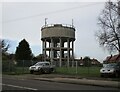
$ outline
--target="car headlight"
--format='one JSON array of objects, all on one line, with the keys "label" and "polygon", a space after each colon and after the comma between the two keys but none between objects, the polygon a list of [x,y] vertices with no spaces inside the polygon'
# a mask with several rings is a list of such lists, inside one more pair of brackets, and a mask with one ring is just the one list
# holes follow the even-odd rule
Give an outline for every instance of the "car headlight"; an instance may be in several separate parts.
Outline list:
[{"label": "car headlight", "polygon": [[116,70],[113,69],[108,70],[108,71],[112,73]]},{"label": "car headlight", "polygon": [[29,71],[31,68],[32,67],[29,67]]},{"label": "car headlight", "polygon": [[100,69],[100,73],[104,72],[104,70],[102,69]]}]

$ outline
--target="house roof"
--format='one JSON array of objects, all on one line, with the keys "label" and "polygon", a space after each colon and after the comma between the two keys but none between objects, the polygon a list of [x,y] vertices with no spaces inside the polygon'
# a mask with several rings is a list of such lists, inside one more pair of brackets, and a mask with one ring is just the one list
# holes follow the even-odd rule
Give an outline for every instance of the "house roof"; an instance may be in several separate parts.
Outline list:
[{"label": "house roof", "polygon": [[93,58],[92,61],[93,64],[100,64],[100,62],[96,59]]},{"label": "house roof", "polygon": [[110,62],[108,63],[116,62],[120,62],[120,54],[119,54],[112,56],[113,55],[106,57],[105,63],[106,62]]}]

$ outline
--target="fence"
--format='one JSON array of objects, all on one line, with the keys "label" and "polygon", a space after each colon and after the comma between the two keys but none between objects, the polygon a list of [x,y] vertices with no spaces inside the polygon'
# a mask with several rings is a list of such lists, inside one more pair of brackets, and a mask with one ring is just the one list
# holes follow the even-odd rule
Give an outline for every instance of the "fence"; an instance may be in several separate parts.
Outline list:
[{"label": "fence", "polygon": [[29,68],[32,64],[33,65],[39,61],[32,61],[24,60],[20,60],[16,62],[17,61],[8,60],[6,61],[2,61],[2,73],[13,74],[22,74],[29,73]]},{"label": "fence", "polygon": [[[78,61],[74,62],[74,66],[73,66],[70,64],[70,66],[66,66],[68,65],[65,61],[64,64],[62,67],[57,66],[60,64],[58,62],[54,62],[55,66],[56,64],[56,69],[55,73],[58,74],[64,74],[73,75],[88,76],[92,76],[96,77],[100,76],[100,75],[99,71],[101,67],[99,66],[92,66],[94,65],[88,66],[80,66],[78,62],[76,62]],[[2,73],[5,74],[29,74],[29,68],[32,64],[33,65],[39,61],[32,61],[22,60],[15,62],[17,61],[13,61],[9,60],[7,61],[2,61]],[[69,62],[71,63],[73,62]]]}]

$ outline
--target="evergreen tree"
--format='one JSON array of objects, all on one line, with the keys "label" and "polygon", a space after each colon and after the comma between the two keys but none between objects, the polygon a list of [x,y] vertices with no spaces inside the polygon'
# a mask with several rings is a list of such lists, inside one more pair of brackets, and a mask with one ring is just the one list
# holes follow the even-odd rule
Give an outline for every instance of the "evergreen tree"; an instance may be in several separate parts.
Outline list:
[{"label": "evergreen tree", "polygon": [[18,62],[18,60],[31,60],[33,55],[32,56],[32,52],[29,46],[29,44],[24,38],[19,44],[17,48],[16,47],[15,58]]}]

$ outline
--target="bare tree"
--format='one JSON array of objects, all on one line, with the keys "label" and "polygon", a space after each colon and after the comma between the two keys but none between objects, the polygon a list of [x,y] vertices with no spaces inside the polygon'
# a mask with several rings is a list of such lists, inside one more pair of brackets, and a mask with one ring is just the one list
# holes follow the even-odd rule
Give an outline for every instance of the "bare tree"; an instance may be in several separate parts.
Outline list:
[{"label": "bare tree", "polygon": [[99,27],[100,27],[98,32],[96,33],[97,39],[98,37],[99,43],[100,45],[107,48],[110,52],[118,51],[119,55],[120,53],[120,1],[114,2],[108,1],[110,2],[106,2],[105,7],[101,13],[98,19],[98,23]]},{"label": "bare tree", "polygon": [[5,54],[10,46],[11,45],[7,44],[8,43],[4,40],[0,39],[0,52],[3,54]]},{"label": "bare tree", "polygon": [[2,55],[2,58],[0,59],[4,60],[8,60],[9,58],[9,53],[7,52],[10,46],[10,44],[6,41],[8,40],[0,39],[0,58]]}]

